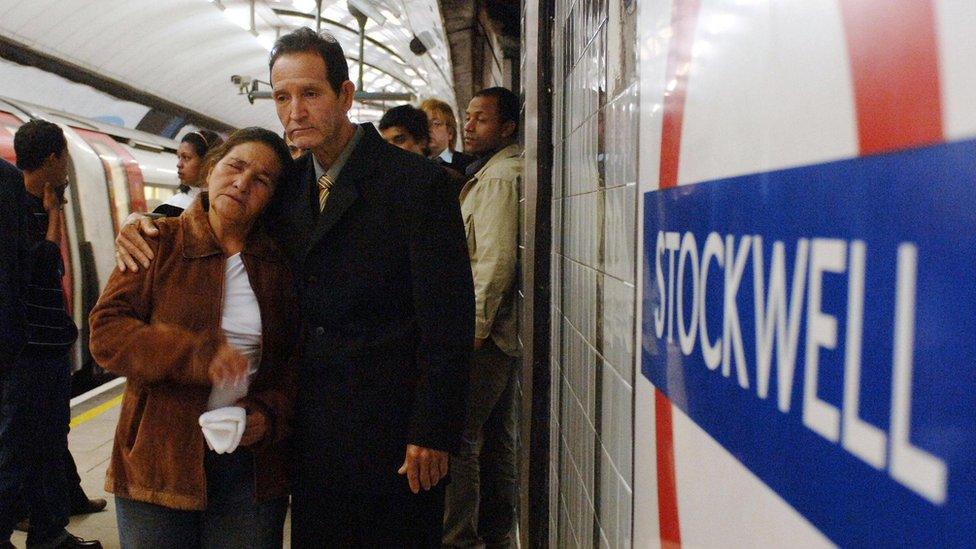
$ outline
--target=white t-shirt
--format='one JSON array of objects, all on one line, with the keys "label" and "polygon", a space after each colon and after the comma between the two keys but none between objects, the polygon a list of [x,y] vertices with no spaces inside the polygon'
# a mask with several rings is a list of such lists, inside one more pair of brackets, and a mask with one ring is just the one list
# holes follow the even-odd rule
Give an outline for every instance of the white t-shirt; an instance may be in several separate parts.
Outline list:
[{"label": "white t-shirt", "polygon": [[178,192],[173,195],[163,203],[165,204],[184,209],[190,208],[189,207],[197,195],[201,193],[203,189],[199,187],[190,187],[186,193]]},{"label": "white t-shirt", "polygon": [[213,387],[208,402],[208,410],[234,405],[239,399],[247,395],[248,388],[260,364],[262,345],[262,324],[259,306],[251,285],[241,257],[239,253],[227,258],[225,268],[221,323],[221,329],[229,345],[240,351],[248,360],[249,374],[244,382],[235,386]]}]

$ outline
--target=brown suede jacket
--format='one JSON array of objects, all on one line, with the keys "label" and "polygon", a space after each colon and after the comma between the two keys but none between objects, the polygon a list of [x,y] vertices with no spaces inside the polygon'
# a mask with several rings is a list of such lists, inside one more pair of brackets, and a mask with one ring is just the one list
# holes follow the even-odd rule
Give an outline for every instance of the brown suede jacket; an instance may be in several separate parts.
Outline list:
[{"label": "brown suede jacket", "polygon": [[[119,496],[182,510],[204,510],[207,505],[204,453],[207,446],[197,419],[205,411],[211,385],[206,371],[222,338],[220,327],[225,258],[208,221],[206,199],[202,195],[181,217],[158,220],[159,236],[148,241],[155,255],[150,267],[135,273],[114,271],[90,317],[92,357],[105,369],[128,377],[105,489]],[[260,411],[267,417],[267,436],[250,447],[254,454],[255,488],[259,501],[288,494],[288,436],[293,407],[295,370],[299,333],[294,292],[286,260],[274,242],[262,230],[254,229],[247,239],[241,256],[259,305],[263,329],[262,356],[258,373],[243,404],[248,411]]]}]

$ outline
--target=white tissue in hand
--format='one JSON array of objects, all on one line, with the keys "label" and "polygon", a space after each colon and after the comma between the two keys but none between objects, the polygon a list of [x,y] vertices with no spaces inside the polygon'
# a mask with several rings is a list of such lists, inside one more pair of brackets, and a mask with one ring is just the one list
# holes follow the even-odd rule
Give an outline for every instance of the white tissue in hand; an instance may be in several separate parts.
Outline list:
[{"label": "white tissue in hand", "polygon": [[246,411],[241,407],[223,407],[203,413],[198,420],[209,448],[219,454],[231,453],[238,447],[245,429],[246,419]]}]

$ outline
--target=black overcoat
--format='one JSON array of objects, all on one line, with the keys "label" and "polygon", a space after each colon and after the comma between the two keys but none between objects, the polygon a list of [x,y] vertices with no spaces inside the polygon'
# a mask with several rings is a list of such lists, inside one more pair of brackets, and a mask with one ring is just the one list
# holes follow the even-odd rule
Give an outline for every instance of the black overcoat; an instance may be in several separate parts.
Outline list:
[{"label": "black overcoat", "polygon": [[459,204],[443,171],[427,160],[385,143],[370,123],[363,125],[364,133],[340,173],[323,212],[319,214],[312,157],[309,153],[297,161],[296,176],[279,187],[268,214],[272,232],[292,259],[300,300],[304,331],[295,424],[296,482],[307,487],[321,483],[332,489],[381,494],[404,490],[407,480],[397,474],[408,443],[450,451],[456,448],[463,424],[474,323],[473,284]]},{"label": "black overcoat", "polygon": [[16,167],[0,158],[0,371],[13,363],[22,350],[26,340],[26,323],[23,297],[26,292],[26,257],[25,192],[23,176]]}]

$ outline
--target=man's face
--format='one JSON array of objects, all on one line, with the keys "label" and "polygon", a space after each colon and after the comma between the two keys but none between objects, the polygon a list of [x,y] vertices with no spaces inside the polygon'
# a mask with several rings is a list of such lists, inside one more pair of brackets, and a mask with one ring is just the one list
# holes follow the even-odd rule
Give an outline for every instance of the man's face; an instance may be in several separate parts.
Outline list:
[{"label": "man's face", "polygon": [[416,154],[423,155],[426,142],[417,140],[401,126],[393,126],[388,128],[381,130],[381,134],[386,141],[391,144],[402,149]]},{"label": "man's face", "polygon": [[500,148],[510,142],[515,129],[515,124],[511,121],[503,122],[498,115],[497,100],[493,97],[486,97],[478,96],[471,99],[466,112],[466,120],[464,126],[464,151],[476,155],[484,154]]},{"label": "man's face", "polygon": [[70,157],[66,147],[60,156],[54,156],[55,164],[56,180],[64,182],[64,186],[66,187],[68,183],[68,168]]},{"label": "man's face", "polygon": [[59,198],[64,196],[65,191],[68,185],[68,168],[70,157],[67,148],[59,155],[51,153],[41,166],[43,177],[47,180]]},{"label": "man's face", "polygon": [[67,148],[60,155],[52,154],[48,157],[42,166],[45,172],[45,177],[53,183],[56,187],[67,187],[68,166],[70,158]]},{"label": "man's face", "polygon": [[348,122],[347,113],[351,106],[354,88],[351,82],[345,82],[337,95],[327,80],[325,61],[315,52],[300,52],[281,55],[275,62],[271,70],[273,97],[278,115],[287,136],[293,144],[301,149],[317,149],[332,141],[338,140],[341,128]]},{"label": "man's face", "polygon": [[451,131],[447,125],[444,115],[438,111],[432,110],[428,114],[428,121],[430,137],[430,148],[432,156],[437,156],[446,149],[448,149],[451,141]]}]

